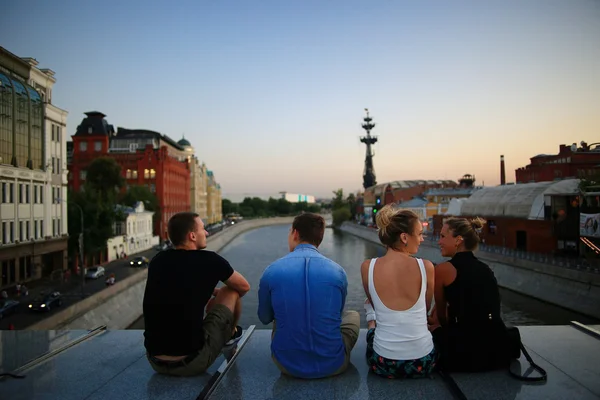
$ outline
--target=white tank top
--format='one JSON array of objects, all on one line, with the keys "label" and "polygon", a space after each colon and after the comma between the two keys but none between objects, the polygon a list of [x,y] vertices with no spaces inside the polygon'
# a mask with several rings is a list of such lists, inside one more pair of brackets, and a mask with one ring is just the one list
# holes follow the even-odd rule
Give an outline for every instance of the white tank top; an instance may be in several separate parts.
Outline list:
[{"label": "white tank top", "polygon": [[422,259],[417,259],[422,279],[420,294],[417,301],[410,309],[403,311],[392,310],[385,306],[379,297],[374,286],[373,275],[376,259],[371,259],[368,276],[368,287],[376,317],[376,325],[373,347],[374,351],[380,356],[394,360],[414,360],[425,356],[431,352],[434,346],[432,338],[427,325],[427,314],[425,297],[427,285],[427,278],[425,269]]}]

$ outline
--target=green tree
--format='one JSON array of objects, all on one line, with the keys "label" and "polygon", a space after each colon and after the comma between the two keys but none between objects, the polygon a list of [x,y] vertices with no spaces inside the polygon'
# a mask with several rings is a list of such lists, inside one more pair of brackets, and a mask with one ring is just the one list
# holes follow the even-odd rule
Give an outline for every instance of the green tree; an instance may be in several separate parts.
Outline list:
[{"label": "green tree", "polygon": [[121,168],[114,158],[108,157],[101,157],[94,160],[87,169],[85,187],[85,191],[96,191],[103,201],[116,203],[116,199],[118,194],[125,184],[125,181],[121,173]]},{"label": "green tree", "polygon": [[356,197],[354,194],[355,193],[350,193],[347,198],[346,201],[348,205],[351,215],[350,219],[354,219],[356,215],[356,206],[357,202]]},{"label": "green tree", "polygon": [[225,215],[233,213],[239,213],[239,205],[235,203],[228,199],[223,199],[222,202],[222,213]]},{"label": "green tree", "polygon": [[333,224],[337,226],[341,225],[343,222],[347,221],[351,218],[351,214],[349,209],[347,207],[344,207],[333,210],[332,215]]},{"label": "green tree", "polygon": [[346,207],[347,204],[344,198],[343,188],[342,190],[341,188],[334,191],[333,192],[334,196],[332,200],[332,210],[336,210],[337,209]]}]

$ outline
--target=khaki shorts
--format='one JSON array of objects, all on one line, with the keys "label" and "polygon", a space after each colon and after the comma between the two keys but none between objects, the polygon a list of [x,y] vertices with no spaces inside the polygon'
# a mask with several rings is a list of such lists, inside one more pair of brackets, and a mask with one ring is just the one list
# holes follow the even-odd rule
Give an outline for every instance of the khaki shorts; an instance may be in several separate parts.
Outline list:
[{"label": "khaki shorts", "polygon": [[154,362],[152,357],[146,354],[150,364],[155,371],[162,374],[181,376],[191,376],[198,375],[206,371],[214,362],[221,352],[224,345],[231,337],[233,330],[234,317],[232,311],[222,304],[215,304],[206,315],[203,322],[204,338],[204,345],[195,358],[187,363],[173,362],[174,366],[167,365],[163,363],[158,364]]},{"label": "khaki shorts", "polygon": [[[360,315],[355,311],[345,311],[342,316],[341,328],[342,338],[345,348],[345,358],[341,367],[329,376],[334,376],[342,373],[347,369],[350,362],[351,352],[355,345],[359,336],[360,330]],[[291,375],[276,359],[272,356],[274,362],[281,372],[287,375]],[[272,339],[276,329],[276,323],[274,320],[273,325]]]}]

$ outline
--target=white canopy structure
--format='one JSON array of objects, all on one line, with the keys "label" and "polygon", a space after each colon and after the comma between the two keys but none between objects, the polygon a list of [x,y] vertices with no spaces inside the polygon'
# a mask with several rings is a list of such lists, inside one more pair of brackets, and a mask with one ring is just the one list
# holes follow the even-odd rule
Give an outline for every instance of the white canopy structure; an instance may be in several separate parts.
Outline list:
[{"label": "white canopy structure", "polygon": [[545,196],[574,195],[580,193],[578,188],[579,182],[578,178],[558,181],[529,183],[525,184],[505,185],[486,188],[477,191],[470,197],[463,202],[460,211],[460,215],[471,216],[491,217],[496,216],[529,219],[544,219]]}]

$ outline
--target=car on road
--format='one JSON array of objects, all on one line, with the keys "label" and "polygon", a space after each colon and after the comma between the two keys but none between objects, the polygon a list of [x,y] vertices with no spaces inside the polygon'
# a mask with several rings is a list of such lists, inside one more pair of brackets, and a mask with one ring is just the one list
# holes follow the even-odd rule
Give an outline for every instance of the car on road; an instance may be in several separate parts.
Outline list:
[{"label": "car on road", "polygon": [[133,267],[140,267],[140,268],[144,267],[148,267],[149,263],[150,262],[148,258],[143,256],[138,256],[140,257],[136,257],[130,261],[130,266]]},{"label": "car on road", "polygon": [[18,301],[10,299],[4,299],[0,300],[0,320],[5,316],[14,313],[20,303]]},{"label": "car on road", "polygon": [[105,275],[105,271],[104,267],[100,266],[96,266],[94,267],[88,268],[86,273],[85,276],[86,279],[97,279],[100,277]]},{"label": "car on road", "polygon": [[62,296],[60,292],[56,291],[51,292],[46,294],[42,293],[28,305],[28,309],[35,311],[50,311],[52,307],[58,306],[62,306]]}]

